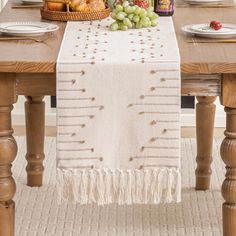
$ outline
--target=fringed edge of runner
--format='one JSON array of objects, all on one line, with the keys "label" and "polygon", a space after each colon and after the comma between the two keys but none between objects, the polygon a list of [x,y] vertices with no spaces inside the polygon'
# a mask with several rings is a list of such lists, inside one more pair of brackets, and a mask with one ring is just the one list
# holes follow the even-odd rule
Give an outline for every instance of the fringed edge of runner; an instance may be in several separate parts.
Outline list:
[{"label": "fringed edge of runner", "polygon": [[63,169],[57,168],[57,194],[59,204],[66,203],[75,203],[84,204],[97,203],[98,205],[102,205],[114,203],[117,203],[121,205],[126,204],[149,204],[172,203],[181,202],[181,174],[177,168],[164,168],[159,168],[144,170],[126,170],[94,169],[89,170],[85,169]]}]

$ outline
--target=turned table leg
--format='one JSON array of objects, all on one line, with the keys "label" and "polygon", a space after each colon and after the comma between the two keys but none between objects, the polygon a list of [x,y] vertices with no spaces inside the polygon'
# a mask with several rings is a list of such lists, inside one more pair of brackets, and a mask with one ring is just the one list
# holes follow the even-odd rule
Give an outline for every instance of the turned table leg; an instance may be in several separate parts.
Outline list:
[{"label": "turned table leg", "polygon": [[226,174],[225,179],[223,183],[221,191],[222,191],[222,195],[225,201],[223,205],[223,236],[236,236],[236,75],[224,75],[222,81],[222,85],[221,104],[225,106],[226,118],[226,123],[225,138],[222,143],[220,151],[222,159],[226,166]]},{"label": "turned table leg", "polygon": [[223,183],[222,188],[222,194],[225,201],[223,205],[223,224],[224,236],[236,236],[236,109],[225,108],[226,113],[227,117],[225,134],[226,138],[223,141],[221,147],[221,156],[223,160],[226,165],[226,178]]},{"label": "turned table leg", "polygon": [[15,204],[13,200],[12,200],[16,190],[16,185],[14,180],[12,176],[11,168],[11,164],[15,158],[17,153],[17,145],[15,140],[12,135],[13,131],[11,124],[11,112],[13,108],[12,104],[16,102],[15,87],[15,83],[14,79],[8,78],[4,79],[0,77],[0,236],[14,236],[14,226]]},{"label": "turned table leg", "polygon": [[43,178],[43,169],[44,171],[43,162],[45,156],[44,153],[44,147],[45,125],[45,104],[42,96],[34,97],[28,96],[25,104],[26,122],[26,128],[27,150],[26,159],[28,163],[26,168],[27,174],[27,185],[33,187],[42,186]]},{"label": "turned table leg", "polygon": [[209,189],[210,181],[210,177],[212,172],[211,168],[212,158],[213,134],[214,129],[215,109],[215,105],[213,104],[217,97],[197,97],[198,103],[196,107],[196,127],[197,149],[197,158],[196,156],[197,167],[195,172],[196,174],[196,190],[205,190]]}]

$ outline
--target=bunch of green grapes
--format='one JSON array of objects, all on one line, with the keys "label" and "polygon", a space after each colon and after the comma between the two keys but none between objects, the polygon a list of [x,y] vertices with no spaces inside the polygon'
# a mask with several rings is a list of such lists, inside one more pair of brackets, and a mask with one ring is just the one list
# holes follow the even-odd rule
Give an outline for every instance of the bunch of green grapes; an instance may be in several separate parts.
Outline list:
[{"label": "bunch of green grapes", "polygon": [[135,28],[138,29],[146,27],[155,27],[157,24],[157,14],[155,13],[153,8],[151,7],[146,10],[143,8],[138,7],[140,6],[131,6],[129,2],[125,1],[122,5],[117,5],[116,7],[112,12],[111,16],[115,21],[110,26],[111,31],[121,30],[125,31],[129,29]]}]

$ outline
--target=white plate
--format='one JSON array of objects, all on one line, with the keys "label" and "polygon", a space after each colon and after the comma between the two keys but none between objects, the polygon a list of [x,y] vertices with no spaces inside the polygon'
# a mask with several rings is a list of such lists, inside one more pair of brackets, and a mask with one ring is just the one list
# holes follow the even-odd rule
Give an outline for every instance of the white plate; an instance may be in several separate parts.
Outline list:
[{"label": "white plate", "polygon": [[223,0],[184,0],[185,2],[195,4],[205,4],[218,3],[223,2]]},{"label": "white plate", "polygon": [[195,2],[197,3],[201,2],[202,4],[202,2],[206,3],[213,2],[222,2],[225,0],[183,0],[186,2]]},{"label": "white plate", "polygon": [[192,2],[188,1],[190,2],[186,2],[187,4],[192,5],[201,6],[199,5],[206,6],[210,6],[208,5],[217,6],[221,6],[222,5],[220,1],[214,2]]},{"label": "white plate", "polygon": [[0,33],[1,33],[12,36],[36,36],[41,35],[48,32],[52,32],[57,30],[60,28],[56,25],[42,22],[7,22],[5,23],[0,23]]},{"label": "white plate", "polygon": [[224,2],[221,0],[206,0],[208,1],[202,0],[201,1],[195,0],[184,0],[187,4],[194,5],[219,5],[219,6]]},{"label": "white plate", "polygon": [[32,5],[36,4],[36,5],[44,3],[43,2],[43,0],[22,0],[22,3],[26,5]]},{"label": "white plate", "polygon": [[217,31],[210,27],[209,24],[197,24],[195,25],[191,25],[190,28],[191,29],[194,31],[202,33],[220,34],[231,34],[235,32],[236,32],[236,25],[234,24],[222,24],[222,28],[219,30],[217,30]]},{"label": "white plate", "polygon": [[229,38],[236,37],[236,31],[229,32],[223,33],[217,33],[217,31],[213,32],[200,32],[196,31],[191,28],[192,26],[193,25],[188,25],[183,27],[182,26],[182,31],[185,33],[193,35],[200,37],[211,38],[216,38],[214,39],[221,38]]}]

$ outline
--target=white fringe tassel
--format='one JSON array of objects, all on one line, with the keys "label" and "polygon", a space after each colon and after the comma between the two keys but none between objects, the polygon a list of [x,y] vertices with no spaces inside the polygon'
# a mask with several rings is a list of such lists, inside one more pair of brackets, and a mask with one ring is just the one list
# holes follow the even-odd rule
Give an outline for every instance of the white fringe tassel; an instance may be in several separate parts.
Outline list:
[{"label": "white fringe tassel", "polygon": [[81,170],[77,169],[63,169],[57,168],[57,180],[58,202],[59,204],[64,203],[78,203],[83,204],[96,203],[100,205],[113,203],[117,203],[121,205],[126,204],[156,204],[165,203],[180,202],[181,198],[181,176],[179,170],[175,168],[160,168],[144,170],[121,170],[99,169],[86,170],[86,169]]}]

